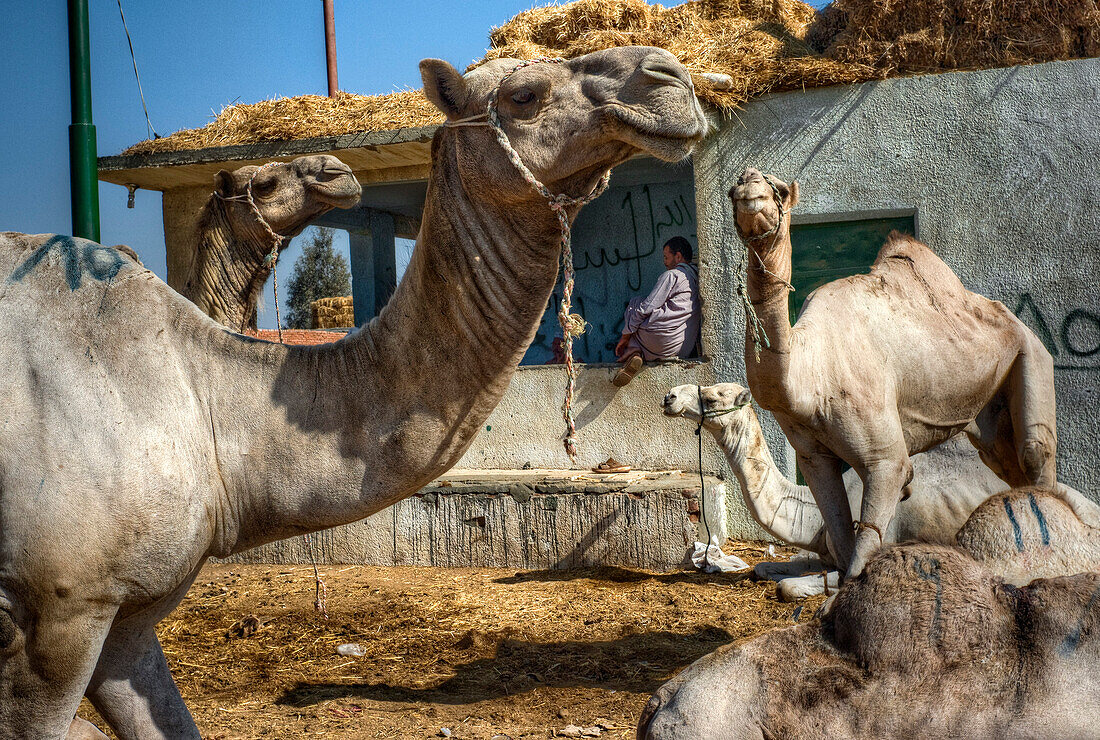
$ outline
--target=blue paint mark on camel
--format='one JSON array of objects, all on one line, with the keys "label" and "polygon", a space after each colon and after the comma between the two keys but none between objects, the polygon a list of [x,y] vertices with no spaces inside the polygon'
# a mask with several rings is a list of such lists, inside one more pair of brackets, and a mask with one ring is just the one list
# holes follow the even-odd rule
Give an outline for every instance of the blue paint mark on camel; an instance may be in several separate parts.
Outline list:
[{"label": "blue paint mark on camel", "polygon": [[9,281],[22,281],[54,248],[60,252],[64,265],[66,281],[71,291],[77,290],[82,284],[83,275],[87,273],[95,280],[103,282],[113,280],[125,262],[122,256],[117,250],[85,239],[62,235],[55,235],[44,243],[10,275]]},{"label": "blue paint mark on camel", "polygon": [[1031,508],[1036,518],[1040,531],[1042,544],[1045,546],[1050,546],[1050,535],[1048,526],[1044,515],[1039,506],[1033,493],[1028,491],[1028,496]]},{"label": "blue paint mark on camel", "polygon": [[1016,549],[1022,553],[1024,549],[1022,537],[1022,531],[1016,518],[1011,503],[1006,497],[1003,503],[1007,515],[1012,525],[1014,534]]}]

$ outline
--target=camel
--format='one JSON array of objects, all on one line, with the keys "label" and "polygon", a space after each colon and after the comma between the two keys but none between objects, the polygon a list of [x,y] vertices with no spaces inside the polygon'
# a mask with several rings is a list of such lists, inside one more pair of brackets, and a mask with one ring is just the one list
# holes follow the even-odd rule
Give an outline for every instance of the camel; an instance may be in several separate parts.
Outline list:
[{"label": "camel", "polygon": [[[894,231],[887,239],[869,273],[830,282],[810,294],[793,328],[788,313],[791,267],[790,218],[783,218],[798,202],[798,183],[787,184],[749,168],[730,191],[737,228],[747,250],[747,294],[758,321],[746,320],[745,362],[748,385],[760,406],[772,412],[797,453],[798,464],[822,513],[841,572],[856,576],[883,541],[903,490],[912,478],[911,454],[926,451],[964,430],[984,461],[1009,486],[1055,487],[1056,416],[1052,359],[1038,338],[1002,304],[966,290],[948,266],[924,244]],[[859,519],[853,522],[841,473],[842,460],[854,469],[865,487]],[[1100,524],[1092,510],[1074,510],[1093,527]]]},{"label": "camel", "polygon": [[902,737],[1030,740],[1095,737],[1100,717],[1100,682],[1094,669],[1100,656],[1100,572],[1037,580],[1020,589],[1005,583],[964,552],[946,546],[915,544],[883,547],[859,575],[848,579],[823,619],[770,632],[738,645],[727,645],[695,662],[655,693],[642,713],[637,732],[639,740],[760,740],[764,738],[870,740]]},{"label": "camel", "polygon": [[990,571],[1010,584],[1022,586],[1037,578],[1049,578],[1081,572],[1100,571],[1100,531],[1083,523],[1064,499],[1039,488],[1024,488],[1002,492],[977,507],[956,535],[957,544],[985,566]]},{"label": "camel", "polygon": [[[790,482],[777,467],[768,448],[748,390],[736,383],[722,383],[710,386],[682,385],[669,390],[662,405],[667,416],[682,417],[698,425],[700,419],[722,448],[739,483],[748,511],[768,534],[817,557],[797,557],[786,563],[759,563],[754,570],[757,577],[779,581],[776,592],[781,601],[794,601],[839,587],[839,576],[823,518],[808,487]],[[983,502],[1006,489],[1004,483],[984,464],[964,435],[960,434],[937,446],[911,457],[914,474],[883,538],[887,544],[912,540],[953,546],[960,529]],[[1010,525],[1002,508],[978,519],[990,522],[982,542],[1002,544],[1012,539]],[[852,469],[842,475],[852,516],[858,516],[863,493],[862,482]],[[1066,530],[1079,536],[1060,538],[1064,542],[1083,542],[1092,535],[1070,511],[1072,522],[1058,519]],[[1073,489],[1058,484],[1079,508],[1095,508],[1095,504]],[[1061,567],[1055,573],[1072,573],[1088,569]],[[1051,575],[1051,571],[1033,571],[1032,578]],[[1059,501],[1055,510],[1069,510]],[[967,548],[977,557],[982,550]]]},{"label": "camel", "polygon": [[[262,167],[248,166],[230,172],[222,169],[215,177],[215,188],[200,215],[198,241],[181,292],[211,318],[238,332],[257,328],[257,301],[275,264],[268,258],[275,248],[301,232],[310,221],[334,208],[350,208],[359,203],[361,187],[349,167],[332,155],[301,156],[287,163],[270,163]],[[255,212],[247,201],[250,181]]]},{"label": "camel", "polygon": [[[671,161],[687,156],[709,128],[686,69],[666,50],[621,46],[558,62],[491,61],[463,76],[441,59],[420,62],[426,95],[447,117],[435,134],[422,225],[409,266],[388,305],[370,322],[337,343],[296,348],[231,333],[118,251],[73,237],[0,233],[0,396],[6,400],[0,422],[0,738],[64,738],[83,693],[122,740],[200,737],[170,674],[153,627],[179,603],[208,556],[224,556],[274,540],[359,520],[417,491],[458,461],[502,395],[539,325],[558,273],[562,228],[556,213],[515,167],[514,154],[551,193],[577,199],[591,193],[610,168],[641,152]],[[483,117],[491,97],[513,151],[507,152]],[[566,218],[574,219],[580,207],[566,204]]]}]

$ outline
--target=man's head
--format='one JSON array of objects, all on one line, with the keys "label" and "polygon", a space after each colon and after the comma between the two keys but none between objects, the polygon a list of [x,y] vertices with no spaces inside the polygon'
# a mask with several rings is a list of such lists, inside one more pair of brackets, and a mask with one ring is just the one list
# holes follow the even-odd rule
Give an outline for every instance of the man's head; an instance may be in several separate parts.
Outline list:
[{"label": "man's head", "polygon": [[673,269],[680,264],[691,263],[693,253],[691,244],[684,237],[676,236],[670,239],[664,244],[663,251],[664,266],[668,269]]}]

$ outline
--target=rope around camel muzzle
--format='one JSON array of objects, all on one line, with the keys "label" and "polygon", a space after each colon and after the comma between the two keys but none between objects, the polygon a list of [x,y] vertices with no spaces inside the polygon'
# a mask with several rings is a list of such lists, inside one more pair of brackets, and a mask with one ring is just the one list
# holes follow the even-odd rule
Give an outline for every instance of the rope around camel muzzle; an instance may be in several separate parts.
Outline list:
[{"label": "rope around camel muzzle", "polygon": [[562,410],[566,431],[563,443],[568,456],[575,464],[577,454],[576,429],[573,408],[577,373],[572,354],[573,339],[585,331],[584,317],[570,312],[575,281],[571,244],[571,230],[567,208],[586,204],[599,197],[608,187],[611,170],[607,170],[589,195],[575,198],[562,194],[554,194],[535,177],[512,146],[500,122],[497,110],[497,98],[501,87],[510,76],[519,70],[538,63],[565,63],[564,58],[540,58],[522,62],[507,72],[490,95],[486,113],[446,122],[443,126],[488,126],[493,129],[497,140],[525,181],[548,202],[548,206],[557,216],[561,230],[560,255],[563,285],[563,292],[557,315],[562,330],[567,381]]}]

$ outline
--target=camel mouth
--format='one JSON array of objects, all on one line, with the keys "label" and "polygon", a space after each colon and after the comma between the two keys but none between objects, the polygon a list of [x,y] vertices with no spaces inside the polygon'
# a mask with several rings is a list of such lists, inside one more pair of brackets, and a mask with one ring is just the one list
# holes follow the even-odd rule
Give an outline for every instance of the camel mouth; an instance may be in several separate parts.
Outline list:
[{"label": "camel mouth", "polygon": [[696,114],[691,120],[668,121],[666,125],[662,126],[663,121],[655,121],[642,115],[622,103],[614,102],[607,105],[607,114],[618,126],[617,138],[660,159],[671,162],[679,161],[690,155],[694,148],[704,137],[708,129],[709,124],[699,108],[697,100],[693,99],[692,112]]},{"label": "camel mouth", "polygon": [[362,193],[362,187],[349,171],[344,175],[336,179],[323,182],[314,182],[308,187],[318,200],[327,205],[338,208],[345,209],[353,207],[359,203]]}]

